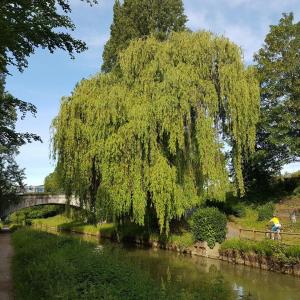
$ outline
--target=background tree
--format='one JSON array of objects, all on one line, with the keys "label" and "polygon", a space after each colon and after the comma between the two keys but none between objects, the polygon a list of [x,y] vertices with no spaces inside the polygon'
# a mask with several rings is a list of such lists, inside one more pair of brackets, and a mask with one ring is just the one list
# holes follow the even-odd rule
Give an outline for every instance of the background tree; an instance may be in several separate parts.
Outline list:
[{"label": "background tree", "polygon": [[132,39],[147,37],[151,34],[163,41],[173,31],[177,32],[186,30],[185,25],[187,21],[184,11],[182,0],[124,0],[122,4],[119,0],[115,0],[113,15],[113,22],[111,26],[111,34],[110,38],[104,47],[102,71],[107,72],[111,71],[115,64],[116,63],[119,52],[127,47]]},{"label": "background tree", "polygon": [[265,191],[273,175],[278,175],[283,165],[292,162],[298,161],[300,154],[300,43],[300,22],[294,23],[294,18],[292,13],[288,14],[284,14],[277,25],[270,26],[270,31],[266,36],[264,45],[255,56],[256,67],[261,91],[261,116],[257,131],[256,152],[250,161],[246,165],[246,180],[250,189],[260,189],[261,186]]},{"label": "background tree", "polygon": [[255,143],[255,129],[259,114],[259,88],[252,69],[245,69],[241,56],[240,48],[225,38],[214,36],[208,32],[190,33],[172,33],[166,41],[160,42],[155,37],[133,41],[126,50],[120,54],[118,62],[120,69],[106,74],[100,74],[91,79],[82,81],[76,88],[71,97],[63,99],[59,114],[54,121],[54,152],[61,167],[64,180],[69,192],[75,194],[93,210],[96,206],[103,210],[107,209],[117,217],[125,215],[138,224],[144,224],[147,209],[154,209],[161,232],[168,232],[170,221],[183,215],[186,210],[200,204],[208,198],[222,201],[230,189],[229,178],[226,168],[227,163],[223,151],[224,141],[231,145],[230,161],[233,165],[236,190],[243,194],[242,159],[253,150]]},{"label": "background tree", "polygon": [[63,193],[64,191],[62,184],[62,179],[57,167],[56,168],[52,173],[45,177],[44,184],[45,193],[46,192],[55,194],[56,193]]},{"label": "background tree", "polygon": [[[74,30],[75,26],[68,15],[72,11],[68,0],[49,1],[7,0],[2,0],[0,7],[0,26],[1,30],[0,39],[0,207],[6,205],[9,200],[15,198],[17,190],[22,186],[22,181],[24,177],[24,170],[19,169],[14,159],[18,152],[19,147],[28,142],[40,140],[38,136],[28,133],[20,133],[15,131],[15,125],[19,112],[22,119],[27,112],[35,114],[36,110],[35,106],[27,102],[17,99],[5,91],[5,76],[8,72],[9,65],[17,66],[20,72],[27,66],[27,57],[34,53],[36,47],[47,48],[51,53],[58,48],[67,51],[73,57],[74,52],[81,52],[87,48],[84,42],[73,38],[66,30]],[[90,4],[97,3],[97,0],[84,0]]]},{"label": "background tree", "polygon": [[[73,58],[73,52],[81,52],[86,49],[86,44],[79,40],[73,38],[66,30],[74,30],[75,26],[68,15],[71,11],[71,7],[69,1],[65,0],[51,0],[39,1],[17,0],[2,0],[0,7],[0,26],[1,30],[0,41],[0,73],[7,72],[8,65],[16,65],[21,72],[27,65],[27,57],[34,52],[36,47],[47,48],[51,53],[56,49],[66,50]],[[98,2],[95,0],[84,0],[90,4]]]},{"label": "background tree", "polygon": [[34,106],[21,100],[17,99],[5,91],[4,87],[5,83],[5,75],[0,76],[0,209],[2,208],[10,202],[16,200],[16,193],[23,186],[22,182],[24,178],[24,171],[18,167],[15,161],[15,156],[17,155],[19,147],[28,142],[40,140],[38,136],[28,133],[20,133],[15,131],[15,125],[18,115],[18,110],[21,114],[21,118],[24,118],[27,112],[35,114],[36,110]]}]

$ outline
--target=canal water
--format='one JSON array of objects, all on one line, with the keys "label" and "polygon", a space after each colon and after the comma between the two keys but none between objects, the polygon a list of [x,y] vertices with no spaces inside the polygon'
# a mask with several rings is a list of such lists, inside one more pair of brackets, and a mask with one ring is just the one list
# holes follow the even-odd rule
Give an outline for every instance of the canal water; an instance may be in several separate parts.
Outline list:
[{"label": "canal water", "polygon": [[[112,253],[110,255],[118,255],[130,260],[134,264],[151,274],[151,277],[155,279],[162,289],[171,290],[174,292],[174,299],[197,299],[193,297],[194,293],[205,295],[202,299],[231,300],[300,300],[300,278],[239,265],[235,265],[222,261],[200,257],[180,254],[176,252],[150,248],[138,248],[131,245],[116,244],[106,240],[99,240],[95,237],[88,237],[88,240],[95,243],[95,249],[100,251],[104,248]],[[82,239],[87,239],[87,236],[77,235],[73,236]]]}]

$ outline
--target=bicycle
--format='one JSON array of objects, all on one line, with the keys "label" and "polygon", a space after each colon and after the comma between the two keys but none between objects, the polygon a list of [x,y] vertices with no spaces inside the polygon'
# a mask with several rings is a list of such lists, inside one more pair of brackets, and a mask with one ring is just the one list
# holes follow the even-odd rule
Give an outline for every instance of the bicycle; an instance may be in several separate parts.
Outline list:
[{"label": "bicycle", "polygon": [[282,227],[281,229],[281,225],[280,227],[276,227],[276,230],[272,230],[273,226],[272,226],[271,230],[268,226],[269,231],[267,232],[266,233],[266,238],[274,240],[281,240],[281,236],[280,234]]}]

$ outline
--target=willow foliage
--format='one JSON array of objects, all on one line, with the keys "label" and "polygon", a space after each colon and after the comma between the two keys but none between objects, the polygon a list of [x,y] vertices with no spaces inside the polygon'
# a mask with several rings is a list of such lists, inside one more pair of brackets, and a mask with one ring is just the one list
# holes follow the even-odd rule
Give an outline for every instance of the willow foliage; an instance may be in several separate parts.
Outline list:
[{"label": "willow foliage", "polygon": [[160,42],[153,38],[133,41],[127,49],[121,53],[119,62],[121,73],[100,74],[88,80],[83,80],[76,88],[72,96],[62,101],[60,112],[53,124],[55,130],[54,139],[54,148],[58,161],[64,172],[65,180],[69,185],[69,190],[90,203],[93,198],[92,191],[96,194],[96,205],[103,210],[109,210],[115,215],[129,214],[136,223],[143,224],[146,208],[150,206],[155,208],[161,230],[169,231],[169,220],[183,215],[186,210],[200,203],[205,198],[224,200],[229,187],[229,179],[224,152],[224,143],[232,146],[231,157],[234,168],[234,179],[237,189],[243,194],[243,183],[241,165],[244,156],[253,150],[255,141],[255,126],[258,120],[259,108],[259,89],[252,70],[244,68],[239,47],[222,37],[217,37],[207,32],[174,34],[166,41]]}]

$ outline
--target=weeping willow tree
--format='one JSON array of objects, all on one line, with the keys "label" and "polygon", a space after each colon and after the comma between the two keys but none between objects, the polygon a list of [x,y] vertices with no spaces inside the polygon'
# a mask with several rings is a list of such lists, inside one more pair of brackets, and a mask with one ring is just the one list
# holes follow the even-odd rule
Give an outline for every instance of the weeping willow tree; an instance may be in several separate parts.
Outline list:
[{"label": "weeping willow tree", "polygon": [[[243,195],[244,189],[241,165],[243,160],[253,151],[255,140],[255,128],[259,114],[259,89],[252,69],[246,69],[242,61],[240,48],[224,37],[215,36],[207,32],[174,34],[166,41],[160,42],[153,37],[143,40],[133,41],[127,49],[119,55],[120,72],[116,73],[99,74],[90,79],[80,82],[70,97],[63,99],[59,114],[53,122],[54,132],[53,141],[54,151],[58,164],[63,171],[65,185],[70,193],[74,193],[90,208],[109,212],[116,216],[128,215],[136,223],[143,225],[146,211],[150,207],[155,210],[160,229],[165,232],[169,232],[169,223],[172,219],[181,217],[186,210],[199,204],[207,198],[223,201],[233,181],[237,192]],[[230,183],[227,167],[230,162],[234,168],[233,176]],[[230,149],[229,162],[225,157],[226,150]]]}]

